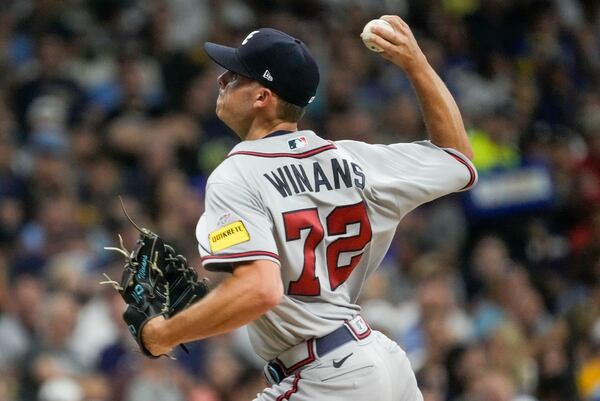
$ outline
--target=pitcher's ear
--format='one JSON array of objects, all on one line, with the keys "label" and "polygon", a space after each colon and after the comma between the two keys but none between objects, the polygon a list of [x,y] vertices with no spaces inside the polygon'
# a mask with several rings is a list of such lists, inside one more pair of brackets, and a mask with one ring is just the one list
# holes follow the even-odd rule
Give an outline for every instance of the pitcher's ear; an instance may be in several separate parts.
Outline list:
[{"label": "pitcher's ear", "polygon": [[257,93],[256,95],[255,102],[257,106],[262,107],[266,106],[268,103],[274,99],[274,95],[272,91],[270,89],[263,87],[261,87]]}]

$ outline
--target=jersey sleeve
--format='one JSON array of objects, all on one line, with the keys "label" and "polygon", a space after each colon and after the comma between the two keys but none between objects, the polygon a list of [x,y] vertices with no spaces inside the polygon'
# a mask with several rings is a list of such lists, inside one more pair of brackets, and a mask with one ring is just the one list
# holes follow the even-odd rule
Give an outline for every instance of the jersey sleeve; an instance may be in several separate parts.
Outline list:
[{"label": "jersey sleeve", "polygon": [[236,187],[232,184],[226,183],[212,183],[207,186],[205,202],[205,212],[199,221],[196,230],[198,244],[203,266],[209,271],[232,271],[233,263],[261,259],[267,259],[279,264],[279,258],[273,231],[273,223],[257,198],[243,187]]},{"label": "jersey sleeve", "polygon": [[374,196],[378,204],[384,206],[395,215],[401,217],[418,206],[450,193],[468,190],[477,182],[477,173],[475,167],[468,158],[454,149],[440,148],[428,141],[387,145],[371,145],[371,151],[365,153],[362,157],[370,170],[367,176],[371,181]]}]

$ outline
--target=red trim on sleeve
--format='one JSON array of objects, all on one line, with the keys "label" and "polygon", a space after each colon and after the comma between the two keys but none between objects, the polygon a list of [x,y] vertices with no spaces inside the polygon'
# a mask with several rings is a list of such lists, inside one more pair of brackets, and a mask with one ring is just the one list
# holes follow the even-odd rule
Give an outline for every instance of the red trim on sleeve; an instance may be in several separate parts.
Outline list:
[{"label": "red trim on sleeve", "polygon": [[274,253],[266,251],[248,251],[250,252],[245,252],[229,254],[216,255],[212,255],[201,257],[201,261],[209,260],[214,259],[230,259],[242,257],[253,256],[268,256],[275,259],[279,260],[279,256]]},{"label": "red trim on sleeve", "polygon": [[477,176],[476,172],[471,165],[460,157],[449,151],[445,150],[444,151],[465,166],[466,166],[469,171],[470,175],[470,179],[469,182],[460,190],[463,190],[471,186],[475,181]]},{"label": "red trim on sleeve", "polygon": [[309,157],[323,152],[329,150],[336,149],[336,146],[332,143],[310,150],[300,153],[269,153],[249,151],[239,151],[228,154],[228,158],[237,155],[247,155],[252,156],[269,158],[288,157],[298,159]]},{"label": "red trim on sleeve", "polygon": [[298,391],[298,384],[301,378],[300,372],[297,372],[293,381],[292,386],[289,390],[279,396],[276,400],[276,401],[280,401],[289,400],[290,396],[292,395]]}]

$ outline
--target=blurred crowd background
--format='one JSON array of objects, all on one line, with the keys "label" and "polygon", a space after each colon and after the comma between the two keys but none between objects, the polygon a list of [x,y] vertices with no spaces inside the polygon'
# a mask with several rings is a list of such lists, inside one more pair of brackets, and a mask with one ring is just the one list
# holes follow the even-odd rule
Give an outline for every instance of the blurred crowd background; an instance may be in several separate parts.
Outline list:
[{"label": "blurred crowd background", "polygon": [[125,306],[112,287],[99,285],[103,273],[119,278],[121,258],[102,249],[116,243],[119,232],[130,247],[138,236],[121,211],[118,194],[135,220],[159,233],[216,284],[223,278],[201,269],[193,231],[202,209],[205,178],[238,140],[214,116],[218,70],[201,50],[205,39],[237,46],[248,32],[264,25],[282,29],[306,41],[318,60],[322,78],[319,92],[301,125],[331,139],[354,139],[377,143],[407,142],[427,137],[411,84],[400,70],[364,47],[358,36],[366,22],[383,14],[398,14],[408,21],[428,58],[457,99],[474,146],[481,182],[472,192],[452,195],[417,209],[405,218],[381,269],[368,284],[361,302],[366,320],[398,341],[410,356],[426,401],[600,401],[600,2],[593,0],[4,0],[0,2],[0,401],[250,401],[263,387],[262,362],[252,355],[244,330],[190,345],[191,354],[176,352],[177,359],[146,360],[136,350],[120,316]]}]

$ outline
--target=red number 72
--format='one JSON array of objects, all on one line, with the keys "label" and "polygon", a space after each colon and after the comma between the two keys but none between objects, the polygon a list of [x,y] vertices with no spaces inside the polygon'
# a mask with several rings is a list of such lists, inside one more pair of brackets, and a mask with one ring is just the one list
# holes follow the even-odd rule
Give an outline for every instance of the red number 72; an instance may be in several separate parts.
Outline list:
[{"label": "red number 72", "polygon": [[[332,291],[346,281],[362,257],[363,252],[351,257],[350,261],[347,265],[337,266],[340,253],[360,251],[370,242],[372,235],[371,226],[367,214],[365,202],[361,202],[356,204],[336,207],[326,218],[327,236],[344,235],[347,231],[347,227],[352,224],[359,224],[359,231],[357,235],[339,238],[329,244],[326,250],[326,261],[330,287]],[[287,293],[293,295],[315,296],[320,295],[320,281],[316,274],[316,259],[315,250],[324,238],[324,229],[319,217],[318,208],[309,208],[283,213],[284,224],[287,242],[300,240],[302,230],[309,230],[304,245],[304,257],[302,273],[298,279],[290,282]]]}]

